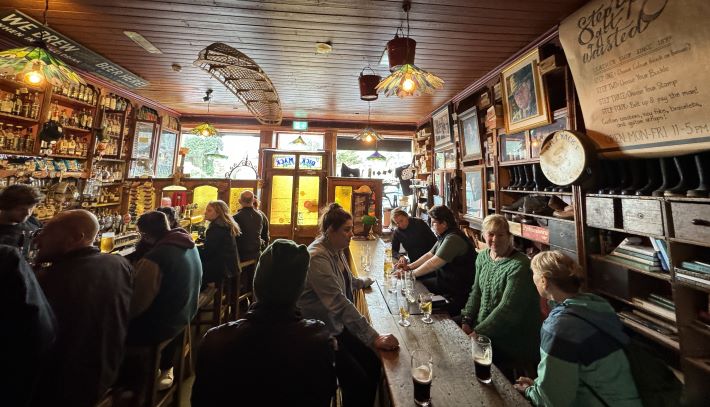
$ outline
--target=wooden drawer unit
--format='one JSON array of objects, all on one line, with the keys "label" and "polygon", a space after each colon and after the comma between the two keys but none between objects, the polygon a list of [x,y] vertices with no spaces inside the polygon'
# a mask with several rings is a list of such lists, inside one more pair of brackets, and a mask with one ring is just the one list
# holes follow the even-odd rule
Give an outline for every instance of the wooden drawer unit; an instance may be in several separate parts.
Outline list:
[{"label": "wooden drawer unit", "polygon": [[660,200],[636,199],[622,199],[621,202],[623,222],[623,228],[632,231],[653,235],[664,236],[664,231],[661,204]]},{"label": "wooden drawer unit", "polygon": [[679,202],[671,202],[671,210],[673,222],[674,237],[698,242],[702,244],[707,244],[710,240],[710,204],[702,204]]},{"label": "wooden drawer unit", "polygon": [[575,226],[574,223],[561,221],[549,220],[548,227],[549,225],[549,240],[550,244],[570,250],[577,251]]},{"label": "wooden drawer unit", "polygon": [[591,227],[602,228],[621,228],[621,212],[619,208],[620,204],[618,199],[611,198],[587,197],[585,205],[586,207],[586,224]]}]

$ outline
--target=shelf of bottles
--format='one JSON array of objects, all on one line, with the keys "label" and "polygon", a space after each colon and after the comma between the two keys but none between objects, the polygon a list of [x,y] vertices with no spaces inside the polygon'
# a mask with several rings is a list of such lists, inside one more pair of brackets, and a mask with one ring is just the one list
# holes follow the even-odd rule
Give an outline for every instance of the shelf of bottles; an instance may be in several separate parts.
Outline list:
[{"label": "shelf of bottles", "polygon": [[29,86],[18,80],[13,76],[6,76],[0,75],[0,153],[19,154],[33,154],[35,146],[34,136],[40,115],[44,91],[40,88]]}]

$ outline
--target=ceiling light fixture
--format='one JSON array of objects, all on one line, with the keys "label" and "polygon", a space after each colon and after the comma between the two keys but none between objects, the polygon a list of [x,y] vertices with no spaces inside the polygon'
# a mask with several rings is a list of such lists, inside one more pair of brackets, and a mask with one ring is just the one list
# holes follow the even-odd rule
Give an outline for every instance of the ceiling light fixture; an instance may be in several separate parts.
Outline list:
[{"label": "ceiling light fixture", "polygon": [[370,115],[371,111],[370,107],[370,103],[368,100],[368,115],[367,126],[358,133],[354,138],[360,141],[365,141],[366,143],[370,143],[374,140],[375,141],[380,141],[384,138],[375,130],[370,126]]},{"label": "ceiling light fixture", "polygon": [[375,152],[366,158],[369,161],[385,161],[388,159],[378,151],[377,145],[376,143],[376,147]]},{"label": "ceiling light fixture", "polygon": [[[395,95],[401,98],[408,96],[418,96],[422,94],[431,94],[435,90],[443,87],[444,81],[435,75],[414,65],[416,46],[416,41],[409,37],[410,28],[409,19],[409,13],[411,6],[411,0],[403,0],[403,8],[406,14],[407,33],[405,37],[403,28],[398,28],[394,38],[387,43],[388,58],[391,74],[377,85],[377,91],[384,93],[387,97]],[[397,34],[402,30],[402,38]]]},{"label": "ceiling light fixture", "polygon": [[316,45],[316,54],[322,54],[327,55],[331,53],[333,49],[332,45],[333,44],[329,41],[325,42],[317,42]]},{"label": "ceiling light fixture", "polygon": [[162,51],[149,41],[140,34],[136,32],[132,31],[123,31],[124,34],[135,43],[143,48],[143,49],[152,54],[162,54]]},{"label": "ceiling light fixture", "polygon": [[[27,85],[37,86],[42,85],[45,80],[56,86],[75,85],[86,84],[86,82],[75,72],[59,59],[52,56],[44,42],[37,40],[31,46],[11,49],[0,52],[0,75],[17,76],[21,76]],[[44,21],[43,25],[47,27],[47,14],[49,5],[48,0],[45,0]]]},{"label": "ceiling light fixture", "polygon": [[[211,123],[205,122],[193,128],[189,133],[204,137],[214,137],[219,135],[218,131]],[[209,109],[213,91],[212,89],[207,89],[203,98],[203,102],[207,102],[207,112],[209,115]]]},{"label": "ceiling light fixture", "polygon": [[[363,68],[359,76],[359,82],[360,96],[361,100],[369,101],[373,101],[378,99],[378,95],[376,87],[381,80],[381,76],[377,75],[373,69],[370,66]],[[365,69],[369,69],[373,74],[364,74]]]},{"label": "ceiling light fixture", "polygon": [[300,146],[302,145],[306,145],[306,143],[302,136],[303,133],[301,132],[297,138],[293,140],[290,144],[292,145],[296,145]]}]

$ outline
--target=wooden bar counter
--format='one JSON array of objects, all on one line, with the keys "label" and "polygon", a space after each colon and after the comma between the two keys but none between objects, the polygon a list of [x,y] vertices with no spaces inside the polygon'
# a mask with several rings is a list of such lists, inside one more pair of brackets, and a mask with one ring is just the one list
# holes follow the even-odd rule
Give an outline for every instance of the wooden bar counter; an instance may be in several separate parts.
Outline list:
[{"label": "wooden bar counter", "polygon": [[[479,382],[475,376],[469,337],[445,314],[437,314],[431,315],[435,322],[431,324],[422,323],[420,314],[410,316],[411,326],[403,327],[398,324],[399,316],[391,312],[387,304],[393,295],[387,292],[384,282],[384,263],[385,245],[381,239],[365,241],[352,241],[350,248],[357,272],[360,277],[370,276],[376,282],[365,293],[365,299],[372,326],[380,333],[390,333],[396,336],[400,344],[399,352],[379,352],[383,365],[392,406],[414,406],[413,387],[411,375],[411,351],[418,349],[427,350],[433,356],[434,373],[431,391],[432,406],[512,406],[529,405],[526,399],[520,395],[496,367],[492,365],[492,383],[487,385]],[[363,252],[369,253],[370,264],[369,272],[360,268],[360,259]]]}]

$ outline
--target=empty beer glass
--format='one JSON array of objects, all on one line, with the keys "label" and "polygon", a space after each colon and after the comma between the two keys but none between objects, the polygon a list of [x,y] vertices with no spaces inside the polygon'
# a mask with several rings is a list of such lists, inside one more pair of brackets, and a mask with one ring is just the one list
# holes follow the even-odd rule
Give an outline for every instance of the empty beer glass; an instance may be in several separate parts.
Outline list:
[{"label": "empty beer glass", "polygon": [[475,373],[478,380],[484,383],[491,383],[492,347],[491,340],[487,337],[479,334],[477,337],[471,339],[472,345],[472,354],[474,362]]},{"label": "empty beer glass", "polygon": [[433,376],[433,358],[427,351],[418,349],[413,351],[411,355],[411,369],[414,391],[414,399],[416,404],[420,406],[431,406],[431,387]]}]

